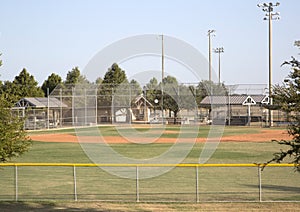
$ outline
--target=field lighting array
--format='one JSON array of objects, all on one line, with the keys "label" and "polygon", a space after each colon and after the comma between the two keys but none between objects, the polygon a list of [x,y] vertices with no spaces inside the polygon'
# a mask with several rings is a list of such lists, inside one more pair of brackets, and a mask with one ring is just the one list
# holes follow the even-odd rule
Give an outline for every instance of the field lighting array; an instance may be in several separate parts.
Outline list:
[{"label": "field lighting array", "polygon": [[[276,7],[280,5],[280,3],[278,2],[274,4],[271,1],[270,3],[266,3],[258,4],[257,6],[263,9],[262,10],[264,13],[265,11],[265,18],[264,16],[263,20],[268,20],[269,26],[269,84],[269,94],[270,100],[269,104],[271,105],[273,104],[271,96],[272,96],[272,20],[277,20],[281,17],[279,17],[279,12],[274,12],[274,7]],[[272,116],[272,112],[273,111],[269,110],[269,126],[270,128],[273,124]]]},{"label": "field lighting array", "polygon": [[220,57],[221,53],[224,53],[224,49],[223,47],[219,47],[215,49],[214,48],[214,52],[218,54],[219,61],[218,70],[218,82],[220,85],[221,81],[221,55]]}]

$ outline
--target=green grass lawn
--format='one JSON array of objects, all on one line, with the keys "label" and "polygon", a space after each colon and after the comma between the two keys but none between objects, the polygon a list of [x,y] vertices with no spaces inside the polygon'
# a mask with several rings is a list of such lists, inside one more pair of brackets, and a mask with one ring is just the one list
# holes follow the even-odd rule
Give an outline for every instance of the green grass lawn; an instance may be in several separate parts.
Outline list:
[{"label": "green grass lawn", "polygon": [[[258,201],[258,167],[198,167],[198,190],[200,202],[213,201]],[[27,166],[18,168],[18,199],[23,200],[74,200],[73,166],[59,167],[42,166],[44,167]],[[121,178],[98,167],[76,167],[77,196],[78,200],[103,200],[136,201],[136,180]],[[140,201],[169,201],[196,202],[196,167],[177,167],[164,174],[152,178],[139,180],[139,194]],[[279,150],[280,146],[273,142],[267,141],[259,143],[243,143],[233,142],[220,143],[213,155],[207,162],[212,164],[245,163],[253,164],[265,162],[271,158],[273,153]],[[26,153],[12,162],[33,163],[92,163],[78,143],[58,143],[33,141],[32,148]],[[295,172],[292,167],[267,167],[262,174],[263,200],[267,201],[271,200],[300,201],[300,182],[299,173]],[[115,152],[126,157],[138,159],[146,159],[160,156],[171,148],[173,144],[133,144],[109,144]],[[0,167],[0,200],[15,200],[15,167]],[[182,163],[197,163],[205,143],[196,143]],[[229,135],[260,132],[261,128],[226,127],[224,134]],[[119,130],[114,127],[100,127],[102,133],[110,136],[117,135]],[[74,134],[73,129],[45,131],[48,133],[61,133]],[[199,128],[198,136],[202,137],[208,134],[209,127]],[[135,176],[136,170],[135,166],[120,169]],[[156,171],[150,167],[139,167],[140,176],[147,171]],[[178,132],[179,126],[167,127],[168,130]],[[41,132],[32,132],[30,134],[45,133]],[[88,135],[88,128],[83,130]],[[141,129],[142,132],[149,129]]]},{"label": "green grass lawn", "polygon": [[[34,131],[29,131],[29,135],[50,134],[65,134],[76,135],[76,130],[79,135],[85,136],[97,136],[100,134],[103,136],[121,136],[125,133],[131,135],[141,135],[145,137],[152,137],[156,135],[156,132],[161,132],[162,129],[167,131],[160,136],[163,138],[174,138],[178,137],[178,134],[181,133],[184,135],[180,137],[190,137],[189,134],[195,134],[195,130],[198,131],[197,137],[202,138],[206,138],[212,126],[199,126],[201,127],[193,126],[183,126],[177,125],[173,126],[166,125],[168,126],[160,126],[162,125],[149,127],[143,125],[143,127],[137,125],[134,127],[128,127],[127,125],[121,126],[109,126],[91,127],[72,129],[74,128],[62,129],[57,129]],[[224,136],[237,135],[253,133],[258,133],[264,130],[270,130],[283,129],[281,128],[272,128],[250,127],[241,127],[225,126],[223,134]]]}]

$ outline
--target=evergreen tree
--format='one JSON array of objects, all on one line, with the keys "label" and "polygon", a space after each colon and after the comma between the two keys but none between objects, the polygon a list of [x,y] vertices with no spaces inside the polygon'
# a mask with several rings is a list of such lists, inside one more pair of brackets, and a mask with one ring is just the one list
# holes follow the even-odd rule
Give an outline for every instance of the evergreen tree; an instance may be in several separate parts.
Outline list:
[{"label": "evergreen tree", "polygon": [[[115,118],[115,112],[120,108],[118,108],[122,103],[124,98],[120,98],[122,94],[124,96],[129,96],[129,85],[125,71],[120,68],[115,62],[108,70],[105,74],[104,78],[98,89],[98,93],[99,97],[98,100],[98,104],[101,108],[106,110],[106,114],[111,117]],[[129,105],[131,104],[127,102],[128,103],[123,105]],[[129,100],[127,97],[127,101]],[[116,120],[111,120],[114,121]]]},{"label": "evergreen tree", "polygon": [[140,85],[136,80],[132,79],[129,84],[130,84],[130,88],[131,92],[130,90],[130,95],[134,98],[142,93],[142,89]]},{"label": "evergreen tree", "polygon": [[[24,120],[16,115],[12,113],[11,108],[12,104],[8,103],[3,92],[0,96],[0,162],[5,162],[10,160],[15,157],[18,157],[29,149],[31,143],[30,139],[26,135],[24,128]],[[0,67],[2,63],[0,59]]]},{"label": "evergreen tree", "polygon": [[279,163],[286,159],[292,163],[294,163],[298,171],[300,171],[300,166],[299,168],[300,160],[300,62],[296,58],[292,57],[292,60],[284,62],[283,65],[290,65],[292,69],[289,75],[284,81],[282,85],[278,85],[274,86],[273,91],[273,96],[274,101],[280,109],[287,112],[291,114],[291,121],[287,129],[288,133],[291,137],[291,140],[281,140],[276,142],[287,147],[286,150],[282,150],[279,152],[274,153],[274,157],[269,161],[266,164],[273,162]]},{"label": "evergreen tree", "polygon": [[53,73],[49,76],[48,76],[47,80],[45,80],[41,87],[46,97],[47,97],[47,94],[49,88],[49,94],[51,94],[51,93],[59,84],[60,86],[62,82],[62,78],[58,75],[54,73]]},{"label": "evergreen tree", "polygon": [[68,71],[65,82],[64,82],[66,85],[71,84],[73,85],[78,84],[88,84],[89,82],[84,75],[82,75],[78,67],[74,67],[71,71]]},{"label": "evergreen tree", "polygon": [[31,74],[24,68],[23,69],[19,74],[13,81],[13,83],[17,89],[16,91],[16,95],[20,97],[40,97],[44,96],[42,89],[38,86],[38,82],[35,79],[33,75],[29,75]]},{"label": "evergreen tree", "polygon": [[1,91],[2,95],[6,98],[7,101],[13,104],[20,100],[20,98],[29,97],[43,97],[44,95],[43,90],[38,86],[38,82],[35,80],[33,76],[29,74],[25,68],[15,77],[15,79],[11,82],[9,81],[5,81],[2,85]]}]

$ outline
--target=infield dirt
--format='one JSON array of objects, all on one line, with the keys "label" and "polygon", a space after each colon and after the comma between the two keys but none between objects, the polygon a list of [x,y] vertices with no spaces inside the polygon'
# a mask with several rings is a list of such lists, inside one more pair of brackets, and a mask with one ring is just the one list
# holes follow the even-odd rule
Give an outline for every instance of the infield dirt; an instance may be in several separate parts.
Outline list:
[{"label": "infield dirt", "polygon": [[[291,138],[285,129],[278,129],[274,130],[261,130],[260,133],[250,133],[235,135],[225,136],[221,137],[221,142],[264,142],[274,140],[279,140],[283,139],[286,140],[290,140]],[[45,134],[31,135],[30,138],[35,141],[48,142],[79,142],[79,138],[75,135],[69,134],[63,134],[65,133],[60,134],[54,133],[56,134]],[[101,138],[107,143],[130,143],[130,141],[124,137],[118,136],[105,136]],[[172,143],[176,142],[176,138],[158,138],[152,141],[158,143]],[[80,141],[91,142],[97,142],[99,139],[99,137],[93,136],[82,136]],[[196,141],[199,142],[205,142],[207,138],[197,138]],[[143,140],[147,139],[151,140],[153,138],[143,138]],[[190,139],[185,139],[188,141]]]}]

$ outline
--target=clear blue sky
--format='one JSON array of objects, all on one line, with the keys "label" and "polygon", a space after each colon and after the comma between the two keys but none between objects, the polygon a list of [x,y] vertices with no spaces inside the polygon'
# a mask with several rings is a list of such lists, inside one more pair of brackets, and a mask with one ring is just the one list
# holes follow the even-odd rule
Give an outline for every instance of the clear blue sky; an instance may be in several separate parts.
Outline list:
[{"label": "clear blue sky", "polygon": [[[106,46],[116,41],[130,36],[144,34],[165,34],[186,41],[192,45],[208,58],[208,43],[207,30],[216,29],[216,36],[212,39],[213,47],[224,46],[225,52],[222,56],[222,80],[227,84],[244,83],[267,84],[268,80],[268,22],[263,20],[264,13],[256,5],[263,2],[254,0],[163,0],[112,0],[108,1],[92,0],[1,0],[0,25],[0,51],[2,55],[3,65],[0,69],[0,80],[12,80],[25,67],[36,79],[40,84],[53,72],[59,74],[64,80],[67,72],[77,65],[82,70],[90,59],[99,51]],[[299,22],[300,18],[300,0],[284,0],[275,10],[281,12],[281,19],[273,22],[273,83],[280,83],[288,73],[288,67],[280,68],[281,63],[292,56],[298,56],[300,50],[293,46],[295,40],[300,40]],[[217,55],[213,53],[213,66],[216,71],[218,64]]]}]

